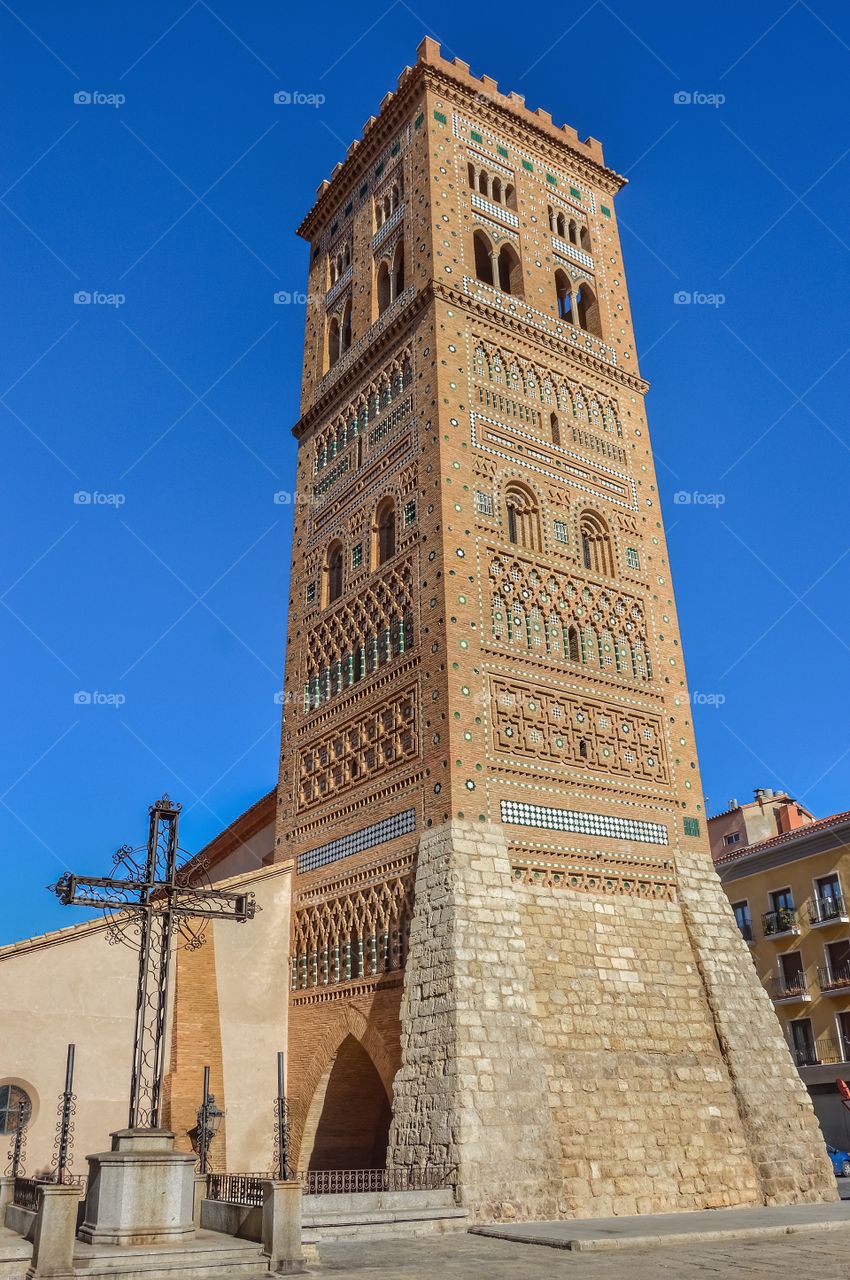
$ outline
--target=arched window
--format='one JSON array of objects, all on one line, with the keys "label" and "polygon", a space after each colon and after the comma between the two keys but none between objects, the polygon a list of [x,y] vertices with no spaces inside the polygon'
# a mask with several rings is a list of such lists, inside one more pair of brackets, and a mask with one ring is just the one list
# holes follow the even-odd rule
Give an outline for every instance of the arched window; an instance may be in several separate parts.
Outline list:
[{"label": "arched window", "polygon": [[591,250],[591,243],[589,231],[587,227],[583,226],[580,229],[580,245],[583,250],[590,252]]},{"label": "arched window", "polygon": [[557,213],[556,226],[557,233],[560,238],[565,238],[566,230],[566,221],[565,214],[562,212]]},{"label": "arched window", "polygon": [[476,183],[476,175],[474,165],[470,161],[467,168],[468,182],[471,189],[475,191]]},{"label": "arched window", "polygon": [[398,209],[400,200],[400,194],[398,185],[394,183],[391,194],[391,206],[393,213]]},{"label": "arched window", "polygon": [[376,509],[373,530],[373,567],[380,567],[395,555],[396,533],[396,521],[395,502],[392,496],[388,496],[380,501]]},{"label": "arched window", "polygon": [[572,285],[565,271],[559,268],[555,273],[555,283],[558,313],[559,318],[573,324],[572,303]]},{"label": "arched window", "polygon": [[522,296],[522,275],[519,257],[511,244],[504,244],[499,252],[498,261],[499,287],[505,292],[515,296]]},{"label": "arched window", "polygon": [[343,547],[341,541],[335,540],[328,546],[325,562],[325,606],[332,604],[341,597],[343,588]]},{"label": "arched window", "polygon": [[500,177],[494,177],[492,181],[492,198],[494,202],[502,204],[502,183]]},{"label": "arched window", "polygon": [[26,1124],[32,1116],[33,1107],[30,1097],[22,1087],[14,1084],[0,1085],[0,1135],[14,1134],[19,1127]]},{"label": "arched window", "polygon": [[508,541],[531,550],[540,550],[542,546],[540,527],[539,505],[532,491],[519,483],[511,483],[506,487],[505,494],[506,517]]},{"label": "arched window", "polygon": [[516,210],[516,197],[515,188],[510,184],[506,184],[504,192],[504,202],[509,209]]},{"label": "arched window", "polygon": [[550,233],[554,234],[556,230],[555,216],[554,211],[551,205],[547,206]]},{"label": "arched window", "polygon": [[587,510],[582,513],[579,523],[579,529],[582,560],[585,569],[610,577],[614,575],[614,562],[612,541],[609,529],[602,517],[595,512]]},{"label": "arched window", "polygon": [[486,171],[481,170],[479,174],[479,178],[478,182],[479,192],[484,195],[489,195],[489,179]]},{"label": "arched window", "polygon": [[342,318],[342,322],[340,330],[339,349],[340,354],[345,353],[351,347],[352,331],[352,307],[350,297],[345,306]]},{"label": "arched window", "polygon": [[400,296],[404,289],[405,283],[404,258],[404,244],[403,240],[398,240],[393,257],[392,278],[392,299],[394,300]]},{"label": "arched window", "polygon": [[568,629],[567,641],[568,649],[568,656],[571,661],[577,662],[581,660],[581,655],[579,635],[578,631],[575,625],[570,625]]},{"label": "arched window", "polygon": [[491,243],[483,231],[476,230],[473,236],[474,256],[476,277],[481,281],[490,285],[494,285],[493,264],[493,251]]},{"label": "arched window", "polygon": [[577,225],[574,219],[569,220],[568,234],[569,242],[573,244],[577,244],[578,237],[577,236]]},{"label": "arched window", "polygon": [[334,317],[329,321],[328,332],[328,356],[329,366],[333,366],[338,359],[340,354],[340,327],[338,317]]},{"label": "arched window", "polygon": [[599,306],[593,290],[586,283],[582,283],[577,296],[578,322],[581,328],[594,335],[601,336],[601,323]]},{"label": "arched window", "polygon": [[561,442],[560,433],[560,427],[557,413],[553,412],[550,415],[550,427],[552,443],[559,446]]},{"label": "arched window", "polygon": [[379,267],[377,279],[377,290],[378,312],[379,315],[389,306],[391,298],[390,287],[390,273],[389,266],[385,260]]}]

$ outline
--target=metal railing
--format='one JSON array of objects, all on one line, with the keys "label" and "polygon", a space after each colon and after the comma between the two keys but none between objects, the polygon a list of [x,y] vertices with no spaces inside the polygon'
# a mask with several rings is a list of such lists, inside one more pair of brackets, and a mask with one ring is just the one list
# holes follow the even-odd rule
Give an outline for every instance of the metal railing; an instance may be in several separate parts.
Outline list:
[{"label": "metal railing", "polygon": [[771,990],[771,995],[774,1000],[793,999],[801,999],[809,996],[807,978],[803,971],[786,977],[785,975],[772,979],[770,986]]},{"label": "metal railing", "polygon": [[[418,1191],[443,1189],[452,1185],[455,1171],[453,1166],[432,1166],[423,1168],[322,1170],[298,1171],[297,1178],[301,1183],[304,1194],[319,1195],[360,1193],[390,1191]],[[207,1174],[207,1199],[248,1206],[263,1207],[263,1184],[273,1178],[272,1173],[243,1173],[239,1174]]]},{"label": "metal railing", "polygon": [[38,1187],[44,1183],[43,1179],[23,1177],[16,1177],[14,1181],[13,1196],[13,1202],[16,1206],[36,1213],[38,1206]]},{"label": "metal railing", "polygon": [[769,912],[762,914],[762,925],[765,936],[775,935],[797,931],[798,925],[797,908],[783,908],[776,911]]},{"label": "metal railing", "polygon": [[808,904],[809,923],[814,925],[847,919],[847,910],[843,896],[839,893],[824,897],[813,897]]},{"label": "metal railing", "polygon": [[432,1165],[422,1168],[410,1168],[404,1167],[391,1169],[381,1168],[337,1170],[317,1170],[301,1171],[298,1175],[306,1194],[313,1195],[359,1193],[369,1192],[438,1190],[452,1185],[454,1171],[453,1167]]},{"label": "metal railing", "polygon": [[832,991],[841,989],[850,988],[850,963],[834,967],[834,969],[823,967],[818,968],[818,983],[822,991]]},{"label": "metal railing", "polygon": [[207,1175],[207,1199],[261,1208],[263,1204],[263,1183],[269,1181],[272,1175],[267,1173],[220,1174],[212,1173]]}]

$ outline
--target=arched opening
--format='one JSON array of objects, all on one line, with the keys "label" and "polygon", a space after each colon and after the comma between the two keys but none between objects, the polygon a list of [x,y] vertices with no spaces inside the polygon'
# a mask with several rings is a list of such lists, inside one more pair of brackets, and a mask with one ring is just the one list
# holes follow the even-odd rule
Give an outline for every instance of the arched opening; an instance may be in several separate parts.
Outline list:
[{"label": "arched opening", "polygon": [[506,184],[504,192],[504,202],[511,210],[516,210],[516,199],[515,188],[510,184]]},{"label": "arched opening", "polygon": [[338,317],[334,317],[329,321],[328,332],[328,358],[329,366],[333,366],[338,359],[340,354],[340,329]]},{"label": "arched opening", "polygon": [[522,484],[509,484],[505,491],[505,503],[508,540],[512,543],[533,550],[540,550],[542,546],[540,531],[539,506],[533,493]]},{"label": "arched opening", "polygon": [[492,198],[494,202],[501,204],[502,202],[502,183],[500,177],[494,177],[492,181]]},{"label": "arched opening", "polygon": [[14,1134],[19,1127],[27,1124],[32,1117],[33,1111],[33,1103],[28,1093],[19,1085],[12,1083],[0,1084],[0,1135]]},{"label": "arched opening", "polygon": [[578,320],[580,327],[588,332],[597,336],[601,336],[601,324],[599,306],[593,290],[586,283],[582,283],[577,296]]},{"label": "arched opening", "polygon": [[499,287],[505,292],[515,296],[522,296],[522,277],[519,256],[510,244],[504,244],[499,252],[498,261]]},{"label": "arched opening", "polygon": [[390,290],[390,272],[388,262],[382,262],[378,270],[377,283],[377,290],[378,312],[379,315],[388,307],[391,299]]},{"label": "arched opening", "polygon": [[404,244],[403,240],[399,240],[393,256],[392,279],[392,288],[391,292],[392,300],[397,299],[403,291],[405,286],[404,255]]},{"label": "arched opening", "polygon": [[300,1167],[312,1170],[372,1169],[385,1168],[391,1115],[391,1104],[380,1076],[367,1052],[355,1037],[349,1034],[342,1042],[317,1087],[308,1110],[299,1161]]},{"label": "arched opening", "polygon": [[581,516],[579,523],[580,543],[584,568],[609,577],[614,575],[614,563],[613,550],[610,532],[607,525],[600,515],[592,511],[584,511]]},{"label": "arched opening", "polygon": [[580,646],[578,630],[574,625],[570,625],[568,629],[568,654],[569,660],[576,662],[580,661]]},{"label": "arched opening", "polygon": [[566,233],[566,219],[563,212],[559,212],[557,215],[556,226],[558,236],[563,239]]},{"label": "arched opening", "polygon": [[555,273],[555,282],[558,313],[559,318],[573,324],[572,301],[572,285],[565,271],[558,269]]},{"label": "arched opening", "polygon": [[583,226],[580,229],[580,245],[583,250],[590,252],[591,250],[591,244],[589,231],[587,227]]},{"label": "arched opening", "polygon": [[475,231],[473,237],[475,272],[477,279],[489,285],[494,285],[493,271],[492,247],[488,238],[483,231]]},{"label": "arched opening", "polygon": [[486,196],[489,195],[489,180],[486,171],[480,170],[478,184],[480,193]]},{"label": "arched opening", "polygon": [[547,206],[550,233],[554,234],[556,230],[555,217],[554,211],[551,205]]},{"label": "arched opening", "polygon": [[468,184],[472,190],[475,190],[476,182],[476,177],[474,165],[470,161],[467,166]]},{"label": "arched opening", "polygon": [[575,219],[569,219],[568,236],[570,244],[577,244],[577,225]]},{"label": "arched opening", "polygon": [[396,532],[395,503],[393,497],[389,496],[381,500],[376,509],[373,531],[373,567],[380,567],[395,555]]},{"label": "arched opening", "polygon": [[351,299],[346,302],[343,314],[340,332],[339,347],[340,354],[344,354],[351,346],[352,332],[352,310]]},{"label": "arched opening", "polygon": [[343,550],[342,543],[338,540],[334,540],[328,547],[325,564],[325,605],[329,605],[341,597],[343,588]]},{"label": "arched opening", "polygon": [[552,412],[550,415],[550,426],[551,440],[554,445],[559,446],[561,443],[559,419],[556,413]]}]

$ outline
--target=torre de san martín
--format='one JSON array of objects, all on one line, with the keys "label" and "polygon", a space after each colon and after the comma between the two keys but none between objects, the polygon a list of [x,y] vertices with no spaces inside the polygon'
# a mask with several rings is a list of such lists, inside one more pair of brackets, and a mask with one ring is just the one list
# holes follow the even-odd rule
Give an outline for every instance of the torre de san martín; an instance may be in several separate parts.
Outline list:
[{"label": "torre de san mart\u00edn", "polygon": [[814,1114],[711,863],[683,657],[617,222],[616,199],[625,180],[605,164],[600,143],[554,122],[426,40],[328,180],[299,229],[310,248],[282,744],[273,864],[292,868],[287,1069],[298,1168],[443,1170],[478,1220],[601,1215],[833,1199],[836,1190]]}]

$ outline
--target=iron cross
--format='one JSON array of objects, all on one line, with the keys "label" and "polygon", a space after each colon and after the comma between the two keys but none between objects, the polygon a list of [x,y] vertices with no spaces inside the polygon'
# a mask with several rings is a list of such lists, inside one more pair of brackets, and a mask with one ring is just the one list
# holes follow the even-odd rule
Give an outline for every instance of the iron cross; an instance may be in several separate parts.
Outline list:
[{"label": "iron cross", "polygon": [[122,940],[130,929],[138,939],[139,957],[134,1046],[129,1113],[129,1128],[159,1128],[165,1062],[164,1057],[170,962],[175,933],[181,933],[191,949],[204,943],[203,920],[228,919],[243,922],[253,918],[256,910],[253,894],[225,892],[195,883],[204,870],[197,860],[180,863],[177,826],[182,805],[173,803],[167,794],[149,808],[150,826],[144,861],[125,845],[114,856],[114,864],[127,872],[126,877],[86,877],[65,873],[51,889],[63,904],[100,908],[110,917],[110,941]]}]

